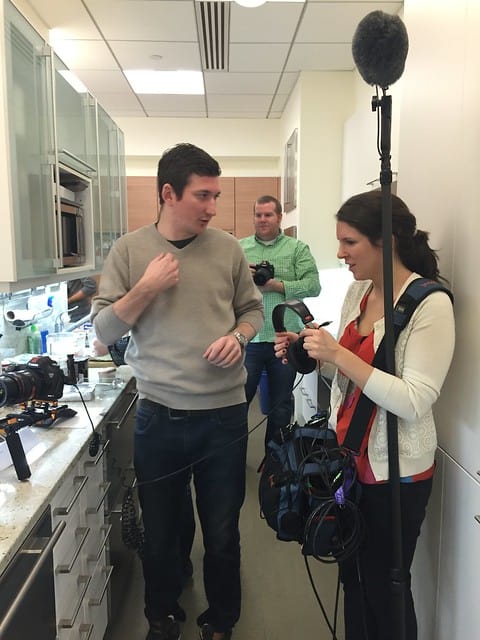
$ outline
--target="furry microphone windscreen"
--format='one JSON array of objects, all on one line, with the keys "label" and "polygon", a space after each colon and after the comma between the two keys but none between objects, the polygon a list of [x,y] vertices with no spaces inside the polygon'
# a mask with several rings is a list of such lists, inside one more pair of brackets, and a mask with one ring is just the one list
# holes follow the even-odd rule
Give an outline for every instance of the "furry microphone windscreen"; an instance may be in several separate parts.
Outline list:
[{"label": "furry microphone windscreen", "polygon": [[377,10],[368,14],[359,22],[353,38],[352,47],[353,57],[359,72],[364,80],[371,85],[378,85],[385,89],[399,79],[404,70],[406,57],[408,52],[408,35],[404,24],[399,17]]}]

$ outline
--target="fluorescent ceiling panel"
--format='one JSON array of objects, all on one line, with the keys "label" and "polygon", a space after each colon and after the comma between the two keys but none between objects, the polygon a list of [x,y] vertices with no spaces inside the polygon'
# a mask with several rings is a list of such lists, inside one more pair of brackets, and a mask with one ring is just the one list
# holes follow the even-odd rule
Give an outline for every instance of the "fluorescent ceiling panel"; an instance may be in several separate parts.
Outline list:
[{"label": "fluorescent ceiling panel", "polygon": [[203,73],[199,71],[189,71],[185,70],[171,71],[149,70],[125,70],[124,72],[133,90],[138,94],[193,95],[204,95]]}]

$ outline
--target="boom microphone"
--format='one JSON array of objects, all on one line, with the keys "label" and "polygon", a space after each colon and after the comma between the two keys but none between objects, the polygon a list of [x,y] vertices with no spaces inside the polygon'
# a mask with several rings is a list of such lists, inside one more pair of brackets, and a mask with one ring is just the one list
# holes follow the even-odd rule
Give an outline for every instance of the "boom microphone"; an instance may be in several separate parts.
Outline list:
[{"label": "boom microphone", "polygon": [[352,53],[359,72],[364,80],[371,85],[379,85],[383,90],[399,79],[403,72],[408,51],[408,35],[404,24],[399,17],[377,10],[368,14],[359,22],[352,41]]}]

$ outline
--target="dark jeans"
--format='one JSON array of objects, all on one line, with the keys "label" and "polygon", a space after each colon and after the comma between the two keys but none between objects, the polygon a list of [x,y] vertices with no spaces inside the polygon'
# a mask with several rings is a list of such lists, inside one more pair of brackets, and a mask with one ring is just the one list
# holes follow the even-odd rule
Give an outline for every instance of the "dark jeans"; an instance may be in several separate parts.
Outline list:
[{"label": "dark jeans", "polygon": [[[366,535],[357,558],[353,557],[340,565],[340,576],[343,583],[344,595],[345,640],[391,640],[393,634],[392,629],[395,619],[392,608],[392,582],[390,572],[392,564],[392,537],[390,513],[390,484],[380,485],[362,485],[362,494],[360,508],[366,522]],[[405,573],[405,598],[406,640],[417,640],[417,624],[410,582],[410,570],[418,537],[425,513],[432,486],[432,479],[411,483],[401,483],[400,490],[402,525],[403,562]]]},{"label": "dark jeans", "polygon": [[[147,619],[155,621],[173,612],[182,590],[182,545],[180,531],[186,499],[186,488],[192,475],[196,493],[196,504],[204,541],[204,585],[209,606],[208,620],[218,632],[232,628],[240,616],[240,563],[239,512],[244,500],[247,435],[247,403],[208,411],[192,412],[182,417],[171,414],[167,408],[148,400],[140,400],[137,405],[135,440],[135,469],[139,484],[139,494],[145,531],[145,549],[143,563],[145,586],[145,612]],[[140,484],[152,480],[156,482]]]},{"label": "dark jeans", "polygon": [[265,444],[269,441],[274,433],[280,428],[290,424],[293,410],[292,390],[295,382],[296,372],[290,365],[284,365],[281,360],[275,357],[273,343],[265,342],[247,344],[245,359],[245,365],[248,375],[245,390],[247,403],[250,404],[255,395],[263,369],[267,372],[269,399],[270,404],[265,437]]}]

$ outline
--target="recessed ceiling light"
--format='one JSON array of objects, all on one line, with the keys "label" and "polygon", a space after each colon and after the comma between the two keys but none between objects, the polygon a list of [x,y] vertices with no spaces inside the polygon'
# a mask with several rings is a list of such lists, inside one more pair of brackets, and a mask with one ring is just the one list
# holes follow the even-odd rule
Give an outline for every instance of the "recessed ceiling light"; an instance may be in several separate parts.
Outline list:
[{"label": "recessed ceiling light", "polygon": [[262,5],[267,1],[265,0],[235,0],[235,2],[241,6],[246,7],[257,7]]},{"label": "recessed ceiling light", "polygon": [[125,70],[124,72],[134,92],[138,94],[151,94],[204,95],[204,90],[203,75],[201,71],[191,71],[185,70],[171,71],[149,70]]},{"label": "recessed ceiling light", "polygon": [[[235,0],[236,3],[241,6],[251,8],[260,6],[266,3],[267,0],[239,0]],[[301,2],[305,2],[305,0],[268,0],[270,2]]]}]

